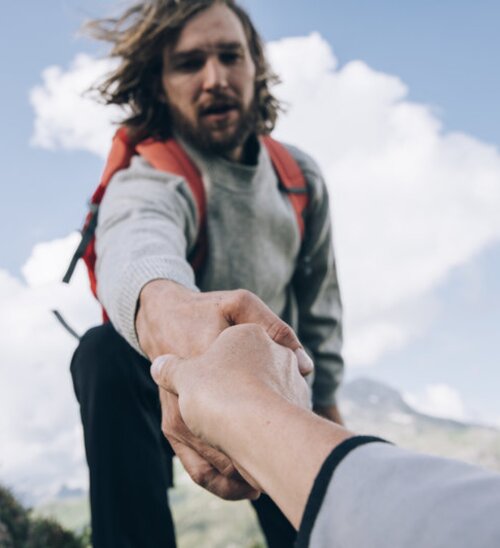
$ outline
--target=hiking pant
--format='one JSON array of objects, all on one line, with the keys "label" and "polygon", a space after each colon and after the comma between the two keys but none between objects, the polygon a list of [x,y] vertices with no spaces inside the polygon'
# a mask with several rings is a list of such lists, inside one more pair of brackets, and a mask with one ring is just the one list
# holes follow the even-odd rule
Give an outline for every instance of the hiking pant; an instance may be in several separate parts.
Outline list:
[{"label": "hiking pant", "polygon": [[[161,431],[161,412],[157,387],[149,373],[150,362],[136,352],[109,323],[91,329],[83,336],[72,358],[71,369],[75,393],[79,402],[84,433],[86,455],[90,473],[90,495],[93,548],[175,548],[175,532],[168,501],[168,489],[172,484],[172,465],[173,451]],[[269,497],[264,495],[252,502],[269,548],[292,548],[296,537],[295,530]]]}]

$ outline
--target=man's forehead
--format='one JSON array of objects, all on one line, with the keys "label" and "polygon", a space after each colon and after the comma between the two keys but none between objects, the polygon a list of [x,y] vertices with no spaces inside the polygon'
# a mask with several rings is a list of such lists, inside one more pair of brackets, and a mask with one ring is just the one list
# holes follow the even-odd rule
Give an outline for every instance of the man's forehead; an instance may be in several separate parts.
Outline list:
[{"label": "man's forehead", "polygon": [[239,52],[244,50],[245,45],[238,41],[228,41],[220,40],[213,43],[204,43],[203,45],[190,47],[175,47],[171,52],[172,57],[182,57],[197,54],[210,54],[222,52]]},{"label": "man's forehead", "polygon": [[196,15],[186,23],[172,49],[172,53],[183,52],[194,50],[233,49],[247,47],[247,38],[241,22],[237,15],[229,8],[225,5],[219,4],[205,10]]}]

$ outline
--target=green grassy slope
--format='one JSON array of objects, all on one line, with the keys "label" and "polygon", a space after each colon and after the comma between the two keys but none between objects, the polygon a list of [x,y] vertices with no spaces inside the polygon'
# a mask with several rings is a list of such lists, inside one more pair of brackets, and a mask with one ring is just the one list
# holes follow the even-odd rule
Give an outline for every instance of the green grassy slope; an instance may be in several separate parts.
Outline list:
[{"label": "green grassy slope", "polygon": [[[265,546],[253,510],[249,502],[230,502],[219,499],[194,484],[178,462],[176,462],[175,470],[176,478],[176,487],[170,490],[169,494],[176,527],[179,548],[198,548],[202,546],[213,548],[259,548]],[[37,513],[42,516],[54,518],[66,527],[76,531],[81,531],[89,522],[89,510],[87,498],[75,498],[61,501],[55,501],[37,508]]]}]

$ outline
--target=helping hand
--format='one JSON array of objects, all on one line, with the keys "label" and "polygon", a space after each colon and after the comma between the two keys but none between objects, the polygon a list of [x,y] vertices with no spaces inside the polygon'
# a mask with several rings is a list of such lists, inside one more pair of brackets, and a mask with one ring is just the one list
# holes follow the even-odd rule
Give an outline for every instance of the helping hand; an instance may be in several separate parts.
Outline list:
[{"label": "helping hand", "polygon": [[[204,352],[222,331],[235,324],[252,323],[260,325],[274,341],[296,352],[298,368],[304,376],[313,370],[312,362],[303,349],[293,330],[270,310],[258,297],[244,290],[197,293],[189,290],[173,282],[165,280],[156,280],[146,285],[141,292],[140,305],[136,321],[136,326],[141,347],[151,360],[163,354],[173,354],[183,357],[195,356]],[[259,495],[256,489],[242,479],[227,456],[197,439],[183,423],[176,395],[160,392],[160,399],[162,410],[162,430],[186,469],[196,483],[204,486],[214,493],[226,499],[255,498]],[[198,376],[194,370],[194,377]]]},{"label": "helping hand", "polygon": [[[296,356],[292,351],[274,343],[262,328],[256,325],[244,325],[229,328],[223,332],[203,355],[187,359],[179,358],[171,355],[156,358],[151,369],[153,377],[163,391],[167,391],[178,399],[180,414],[188,429],[208,445],[230,455],[238,454],[232,446],[233,440],[226,435],[225,425],[240,410],[257,403],[263,411],[277,397],[303,408],[310,408],[309,388],[298,370]],[[236,462],[235,467],[250,484],[259,489],[254,479]],[[211,485],[203,485],[211,490]]]}]

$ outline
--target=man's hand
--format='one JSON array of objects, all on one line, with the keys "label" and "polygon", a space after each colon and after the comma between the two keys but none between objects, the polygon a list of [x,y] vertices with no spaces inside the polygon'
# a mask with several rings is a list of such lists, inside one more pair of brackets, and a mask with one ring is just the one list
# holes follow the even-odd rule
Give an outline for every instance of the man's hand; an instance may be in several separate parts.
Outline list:
[{"label": "man's hand", "polygon": [[[262,413],[266,414],[265,409],[277,398],[306,409],[310,408],[309,388],[298,370],[296,356],[292,351],[274,343],[262,328],[256,325],[243,325],[229,328],[223,332],[203,355],[194,358],[184,359],[172,356],[163,356],[156,359],[152,367],[152,375],[164,394],[166,390],[178,399],[180,413],[189,430],[211,447],[216,447],[226,454],[237,454],[238,450],[232,446],[233,442],[224,425],[240,412],[257,404]],[[247,480],[257,488],[256,482],[236,462],[236,467]],[[272,421],[272,411],[268,419]],[[210,485],[203,485],[211,490]]]},{"label": "man's hand", "polygon": [[139,309],[136,320],[136,328],[140,345],[151,361],[159,355],[170,353],[183,357],[197,355],[205,351],[220,333],[229,326],[247,323],[259,324],[275,342],[296,351],[299,369],[304,376],[313,371],[313,362],[304,350],[292,328],[271,311],[264,302],[252,293],[246,290],[218,291],[200,293],[192,291],[174,282],[166,280],[154,280],[146,285],[141,292]]},{"label": "man's hand", "polygon": [[[146,285],[141,292],[140,305],[136,320],[136,327],[140,345],[151,361],[163,354],[173,354],[183,357],[195,356],[204,352],[222,331],[235,324],[252,323],[260,325],[274,341],[295,351],[297,365],[303,375],[310,373],[313,368],[312,362],[303,349],[293,330],[270,310],[258,297],[245,290],[198,293],[189,290],[171,281],[157,280]],[[167,392],[159,394],[162,407],[162,430],[193,480],[225,499],[256,498],[259,494],[253,487],[243,481],[230,460],[222,453],[195,438],[184,424],[181,417],[176,396]]]}]

